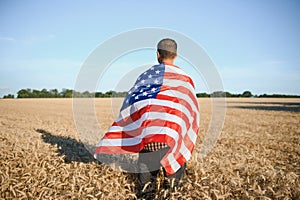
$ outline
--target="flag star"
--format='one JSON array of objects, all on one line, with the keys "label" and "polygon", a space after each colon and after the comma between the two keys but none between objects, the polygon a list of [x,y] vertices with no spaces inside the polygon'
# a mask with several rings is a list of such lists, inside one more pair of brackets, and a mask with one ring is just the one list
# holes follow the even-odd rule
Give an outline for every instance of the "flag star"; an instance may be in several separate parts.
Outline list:
[{"label": "flag star", "polygon": [[159,82],[158,79],[155,79],[154,82],[156,84],[160,83]]},{"label": "flag star", "polygon": [[138,86],[136,85],[133,87],[136,89],[138,89]]},{"label": "flag star", "polygon": [[148,95],[148,97],[152,97],[152,95]]},{"label": "flag star", "polygon": [[140,78],[142,77],[138,77],[138,80],[142,79]]},{"label": "flag star", "polygon": [[144,75],[147,75],[147,72],[144,72]]},{"label": "flag star", "polygon": [[148,74],[148,78],[151,79],[152,77],[151,73],[149,76]]},{"label": "flag star", "polygon": [[148,93],[145,91],[144,93],[143,91],[143,96],[147,96]]},{"label": "flag star", "polygon": [[126,103],[129,103],[129,99],[128,100],[127,98]]},{"label": "flag star", "polygon": [[136,94],[132,94],[133,98]]},{"label": "flag star", "polygon": [[156,88],[152,88],[151,91],[154,92],[156,91]]},{"label": "flag star", "polygon": [[133,93],[132,92],[131,89],[128,93],[129,95]]},{"label": "flag star", "polygon": [[142,84],[145,83],[145,80],[142,80],[141,82]]},{"label": "flag star", "polygon": [[151,70],[154,70],[154,67],[151,67]]},{"label": "flag star", "polygon": [[143,90],[143,89],[141,89],[140,91],[142,94]]},{"label": "flag star", "polygon": [[160,73],[160,70],[156,70],[155,73],[158,74]]},{"label": "flag star", "polygon": [[152,86],[149,84],[148,83],[147,88],[150,88]]},{"label": "flag star", "polygon": [[138,99],[140,97],[136,96],[135,99]]}]

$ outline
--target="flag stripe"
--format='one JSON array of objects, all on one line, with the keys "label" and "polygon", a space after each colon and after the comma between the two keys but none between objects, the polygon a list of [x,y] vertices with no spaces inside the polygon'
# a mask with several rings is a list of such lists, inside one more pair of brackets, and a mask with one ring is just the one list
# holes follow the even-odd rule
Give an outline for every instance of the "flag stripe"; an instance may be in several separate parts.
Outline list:
[{"label": "flag stripe", "polygon": [[176,66],[175,67],[171,65],[165,65],[165,72],[168,72],[177,73],[177,76],[184,75],[184,76],[188,76],[183,70]]},{"label": "flag stripe", "polygon": [[194,84],[191,78],[187,76],[183,75],[180,76],[179,77],[177,73],[169,72],[165,72],[164,77],[166,79],[170,79],[179,80],[181,81],[190,83],[193,87],[194,89]]},{"label": "flag stripe", "polygon": [[[187,88],[182,86],[172,87],[167,85],[163,85],[161,88],[161,92],[171,90],[179,92],[188,96],[189,96],[189,98],[194,102],[192,103],[197,104],[197,100],[194,96],[192,92],[189,90],[187,90]],[[197,110],[199,109],[197,108],[196,108]]]},{"label": "flag stripe", "polygon": [[117,131],[119,132],[110,131],[102,138],[105,139],[114,139],[129,138],[136,137],[140,135],[141,135],[143,129],[147,127],[154,126],[162,126],[170,128],[176,131],[181,132],[182,130],[181,126],[176,123],[172,121],[170,121],[158,119],[151,120],[149,119],[150,120],[145,120],[140,127],[134,130],[128,131]]},{"label": "flag stripe", "polygon": [[187,91],[188,90],[193,91],[193,87],[189,82],[185,82],[180,80],[174,79],[168,79],[164,80],[162,87],[163,86],[176,87],[181,86],[185,87]]},{"label": "flag stripe", "polygon": [[[198,114],[198,109],[193,103],[194,101],[187,95],[183,93],[173,90],[165,90],[167,91],[160,92],[157,96],[156,98],[158,99],[162,99],[160,97],[163,95],[171,97],[175,100],[172,101],[174,102],[174,101],[181,104],[184,103],[186,104],[184,106],[188,108],[190,110],[194,111],[194,112],[196,115],[196,121],[197,121],[201,120],[199,118],[200,116]],[[169,101],[172,98],[168,98]],[[175,99],[174,97],[175,95]]]},{"label": "flag stripe", "polygon": [[[114,124],[112,125],[115,126],[119,126],[123,125],[127,123],[130,123],[136,120],[141,116],[138,115],[146,112],[142,109],[149,109],[153,111],[155,111],[155,109],[161,109],[158,107],[156,108],[155,106],[162,106],[166,111],[169,109],[181,111],[187,115],[185,116],[188,116],[189,121],[191,124],[193,120],[192,115],[192,109],[188,109],[177,101],[178,102],[176,102],[174,97],[171,97],[166,100],[162,99],[151,99],[151,103],[149,100],[136,102],[132,107],[130,110],[131,114],[126,112],[124,112],[122,116],[121,114]],[[170,101],[169,99],[174,99],[174,101]],[[138,113],[139,110],[143,110]]]},{"label": "flag stripe", "polygon": [[[188,130],[187,134],[188,136],[188,140],[186,137],[186,140],[195,141],[198,133],[198,128],[197,121],[194,120],[192,124],[192,128]],[[187,103],[184,99],[176,99],[173,97],[172,97],[165,95],[160,95],[160,94],[156,97],[159,99],[166,99],[170,101],[174,101],[182,103],[185,106],[189,107],[189,110],[193,110],[192,109],[189,105],[191,104]],[[180,147],[179,146],[175,146],[172,152],[173,153],[178,151]],[[191,114],[195,119],[195,115],[197,115],[197,113],[191,111],[192,114]],[[190,143],[188,142],[187,142],[188,144]],[[180,144],[183,145],[185,144]]]},{"label": "flag stripe", "polygon": [[[171,117],[172,117],[172,115],[182,118],[183,116],[185,119],[189,117],[187,117],[190,113],[186,111],[188,110],[182,111],[175,108],[172,108],[168,106],[152,104],[148,106],[146,101],[145,104],[146,106],[139,109],[131,115],[122,120],[113,123],[113,126],[119,126],[123,127],[124,126],[128,126],[129,123],[133,123],[135,127],[140,125],[138,121],[143,117],[145,113],[157,113],[161,112],[162,114],[166,114]],[[190,122],[191,119],[187,119],[187,122]],[[146,117],[150,117],[152,116],[148,116]],[[159,115],[162,116],[164,115]]]},{"label": "flag stripe", "polygon": [[121,146],[119,145],[111,146],[102,145],[97,147],[94,154],[98,154],[102,153],[107,154],[129,154],[135,152],[135,153],[140,152],[145,144],[147,144],[153,142],[160,142],[164,143],[173,144],[176,142],[173,137],[172,137],[168,135],[152,134],[145,138],[141,139],[141,142],[137,144],[129,146]]},{"label": "flag stripe", "polygon": [[[171,96],[167,95],[171,92],[168,91],[166,92],[161,93],[163,94],[158,94],[157,97],[157,99],[166,100],[170,101],[175,102],[182,105],[182,106],[187,108],[190,112],[189,112],[192,118],[196,117],[197,119],[199,118],[198,114],[193,109],[190,104],[185,100],[187,99],[179,98],[175,98]],[[196,126],[198,122],[198,120],[196,122],[194,119],[193,124],[194,122]]]},{"label": "flag stripe", "polygon": [[178,132],[177,132],[173,129],[167,127],[153,126],[151,127],[146,128],[148,129],[143,129],[143,130],[139,136],[140,137],[136,137],[117,139],[102,139],[100,142],[98,146],[128,146],[137,145],[135,144],[141,143],[142,138],[146,137],[147,136],[148,137],[153,134],[160,135],[167,135],[173,138],[175,139],[173,140],[178,140],[179,137]]}]

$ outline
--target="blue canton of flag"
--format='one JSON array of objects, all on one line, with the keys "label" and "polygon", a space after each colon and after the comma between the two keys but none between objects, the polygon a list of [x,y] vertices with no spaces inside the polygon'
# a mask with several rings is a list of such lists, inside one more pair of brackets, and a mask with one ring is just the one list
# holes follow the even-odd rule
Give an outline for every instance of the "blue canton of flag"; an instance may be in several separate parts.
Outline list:
[{"label": "blue canton of flag", "polygon": [[121,110],[122,110],[136,102],[146,99],[152,98],[156,98],[156,97],[160,90],[163,82],[163,78],[165,69],[165,66],[162,64],[158,65],[156,65],[152,67],[139,76],[133,87],[129,90],[124,100]]}]

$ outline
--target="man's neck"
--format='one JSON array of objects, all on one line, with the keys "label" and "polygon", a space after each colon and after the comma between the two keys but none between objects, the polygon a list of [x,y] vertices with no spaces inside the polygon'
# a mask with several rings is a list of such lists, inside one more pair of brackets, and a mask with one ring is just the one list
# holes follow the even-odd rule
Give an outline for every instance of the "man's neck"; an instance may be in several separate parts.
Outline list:
[{"label": "man's neck", "polygon": [[174,65],[174,59],[165,59],[161,61],[168,65]]}]

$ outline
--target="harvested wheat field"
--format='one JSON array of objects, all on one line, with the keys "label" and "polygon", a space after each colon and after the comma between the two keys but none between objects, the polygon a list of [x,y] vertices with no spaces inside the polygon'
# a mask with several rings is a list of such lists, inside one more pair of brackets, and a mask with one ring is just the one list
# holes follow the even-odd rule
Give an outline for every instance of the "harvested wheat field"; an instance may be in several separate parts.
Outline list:
[{"label": "harvested wheat field", "polygon": [[[77,135],[72,113],[72,99],[0,99],[0,144],[1,150],[0,171],[1,199],[136,199],[136,175],[114,170],[96,161],[84,147]],[[168,199],[300,199],[300,99],[243,99],[227,99],[227,105],[226,118],[222,132],[213,150],[203,160],[195,156],[188,163],[186,172],[183,182],[183,187],[169,195]],[[196,151],[198,151],[202,140],[208,128],[211,114],[210,99],[199,99],[201,118],[201,126]],[[108,128],[115,118],[110,110],[111,99],[96,99],[97,115],[105,116],[98,122],[104,127]],[[169,192],[159,187],[155,199],[165,199]]]}]

